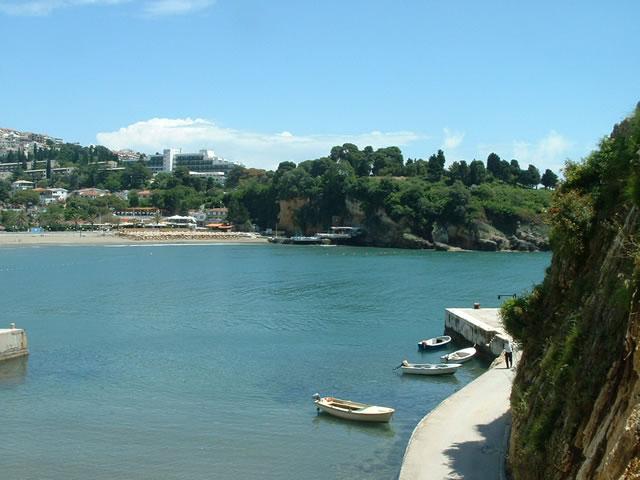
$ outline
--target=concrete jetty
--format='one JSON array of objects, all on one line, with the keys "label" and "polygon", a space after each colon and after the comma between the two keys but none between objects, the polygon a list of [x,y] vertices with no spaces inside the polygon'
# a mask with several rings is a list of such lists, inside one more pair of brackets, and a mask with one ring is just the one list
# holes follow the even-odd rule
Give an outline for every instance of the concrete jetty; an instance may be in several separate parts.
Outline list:
[{"label": "concrete jetty", "polygon": [[[511,421],[509,398],[515,371],[507,368],[501,355],[494,362],[488,371],[444,401],[435,409],[422,419],[413,432],[405,453],[398,480],[481,480],[505,478],[504,467]],[[500,355],[504,344],[511,339],[502,326],[497,308],[448,308],[445,313],[445,326],[447,332],[475,343],[482,350]],[[514,364],[518,361],[514,350]]]},{"label": "concrete jetty", "polygon": [[512,339],[504,328],[499,313],[500,309],[496,308],[481,308],[477,305],[472,308],[448,308],[445,312],[445,332],[455,338],[463,338],[470,342],[475,343],[479,349],[497,356],[503,352],[505,344]]},{"label": "concrete jetty", "polygon": [[28,355],[28,345],[26,332],[22,329],[18,328],[12,323],[8,329],[0,329],[0,361],[22,356]]}]

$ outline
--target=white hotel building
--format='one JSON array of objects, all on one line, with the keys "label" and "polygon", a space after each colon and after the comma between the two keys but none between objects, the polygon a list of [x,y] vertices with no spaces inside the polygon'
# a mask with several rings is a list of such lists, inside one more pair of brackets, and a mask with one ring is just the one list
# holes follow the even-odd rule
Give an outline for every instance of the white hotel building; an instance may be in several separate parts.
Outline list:
[{"label": "white hotel building", "polygon": [[178,167],[183,167],[187,168],[190,174],[195,176],[210,177],[215,179],[223,184],[227,173],[235,166],[240,165],[233,162],[228,161],[216,155],[213,150],[201,150],[197,153],[182,153],[181,149],[164,149],[162,154],[149,155],[147,165],[154,174],[160,172],[172,172]]}]

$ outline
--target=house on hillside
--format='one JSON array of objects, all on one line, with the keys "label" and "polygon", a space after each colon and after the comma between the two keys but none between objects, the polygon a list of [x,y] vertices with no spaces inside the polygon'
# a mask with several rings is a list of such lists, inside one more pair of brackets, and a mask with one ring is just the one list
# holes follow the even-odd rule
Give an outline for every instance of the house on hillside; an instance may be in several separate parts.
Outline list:
[{"label": "house on hillside", "polygon": [[13,182],[12,182],[11,186],[13,192],[25,190],[30,190],[34,188],[34,183],[30,181],[24,180],[17,180]]},{"label": "house on hillside", "polygon": [[61,188],[47,188],[41,190],[44,190],[40,192],[40,203],[46,205],[55,202],[65,202],[68,196],[68,190]]}]

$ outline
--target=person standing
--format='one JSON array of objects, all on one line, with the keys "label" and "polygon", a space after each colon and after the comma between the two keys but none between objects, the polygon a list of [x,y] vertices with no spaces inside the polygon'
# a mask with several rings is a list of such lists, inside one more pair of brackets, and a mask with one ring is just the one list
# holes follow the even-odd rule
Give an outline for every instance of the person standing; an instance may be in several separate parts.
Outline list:
[{"label": "person standing", "polygon": [[513,357],[512,359],[513,353],[512,346],[510,341],[507,341],[504,347],[505,360],[506,364],[506,368],[512,368],[513,364]]}]

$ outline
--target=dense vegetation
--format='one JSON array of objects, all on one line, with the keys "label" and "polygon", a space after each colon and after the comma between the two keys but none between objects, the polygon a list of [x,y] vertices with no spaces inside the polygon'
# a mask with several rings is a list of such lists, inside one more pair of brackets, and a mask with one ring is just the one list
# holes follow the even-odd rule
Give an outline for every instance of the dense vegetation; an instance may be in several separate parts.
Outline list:
[{"label": "dense vegetation", "polygon": [[[84,187],[96,187],[116,192],[128,189],[128,206],[154,206],[169,214],[184,214],[191,209],[226,205],[229,209],[229,220],[240,228],[249,229],[254,225],[261,229],[280,227],[292,233],[323,230],[336,223],[362,223],[374,230],[381,217],[387,217],[403,231],[432,241],[434,225],[468,225],[478,221],[491,224],[512,234],[520,223],[539,223],[541,214],[548,204],[549,192],[557,183],[557,176],[548,169],[542,176],[533,164],[522,170],[516,160],[506,161],[493,152],[485,163],[479,160],[454,162],[446,169],[444,152],[439,151],[426,159],[404,159],[401,149],[394,147],[360,149],[351,143],[332,148],[328,156],[299,163],[282,162],[274,172],[236,166],[230,173],[224,189],[212,180],[190,176],[184,168],[170,173],[161,173],[152,178],[143,161],[125,163],[119,171],[106,168],[106,162],[116,162],[118,157],[103,147],[86,147],[67,144],[38,150],[30,159],[7,156],[2,161],[30,161],[35,168],[47,164],[47,176],[37,186],[60,186],[71,190]],[[106,218],[110,209],[123,207],[123,200],[112,196],[105,201],[76,204],[62,211],[67,222],[73,216],[86,221],[98,216]],[[8,182],[0,182],[0,200],[15,205],[38,204],[34,193],[24,192],[11,196]],[[12,229],[25,226],[24,215],[15,211],[2,221]],[[280,218],[283,202],[295,203],[293,218],[288,221]],[[61,224],[49,216],[33,220],[55,229]],[[52,162],[57,167],[76,167],[71,174],[55,174],[50,167]],[[353,218],[353,204],[363,211],[363,218]],[[19,169],[10,180],[26,178],[24,169]],[[141,198],[138,191],[151,188],[151,198]],[[52,217],[60,218],[60,211]],[[537,188],[541,182],[545,189]]]},{"label": "dense vegetation", "polygon": [[[548,191],[534,189],[542,179],[537,168],[531,165],[525,170],[521,170],[517,161],[506,162],[494,153],[489,156],[487,169],[482,161],[454,162],[445,170],[445,154],[440,150],[427,160],[409,159],[405,162],[401,152],[396,146],[375,150],[370,147],[360,150],[354,145],[346,144],[332,149],[329,156],[296,164],[289,162],[282,162],[274,173],[241,168],[234,169],[227,184],[234,189],[229,193],[230,216],[236,224],[252,222],[264,227],[274,227],[278,221],[278,202],[298,200],[299,205],[290,228],[303,232],[313,232],[339,222],[350,223],[353,219],[353,212],[349,210],[349,202],[356,202],[363,211],[366,221],[374,221],[381,214],[385,214],[412,233],[428,239],[435,223],[464,225],[474,221],[497,223],[513,230],[519,222],[536,222],[548,203]],[[548,170],[545,174],[545,189],[555,187],[558,178]]]},{"label": "dense vegetation", "polygon": [[[544,281],[527,296],[506,302],[502,310],[506,326],[524,348],[524,358],[519,368],[511,399],[514,422],[510,462],[516,479],[623,478],[622,473],[627,469],[625,478],[638,478],[638,441],[611,439],[617,429],[623,433],[624,428],[611,426],[626,423],[625,412],[635,405],[631,394],[639,373],[634,371],[632,354],[638,341],[638,288],[640,277],[640,249],[637,238],[640,227],[640,108],[634,115],[615,127],[611,135],[602,140],[599,148],[581,163],[572,163],[567,166],[565,180],[555,194],[549,213],[552,230],[553,261]],[[597,436],[598,428],[608,433]],[[607,442],[620,445],[613,449]],[[635,467],[629,461],[635,457]]]}]

